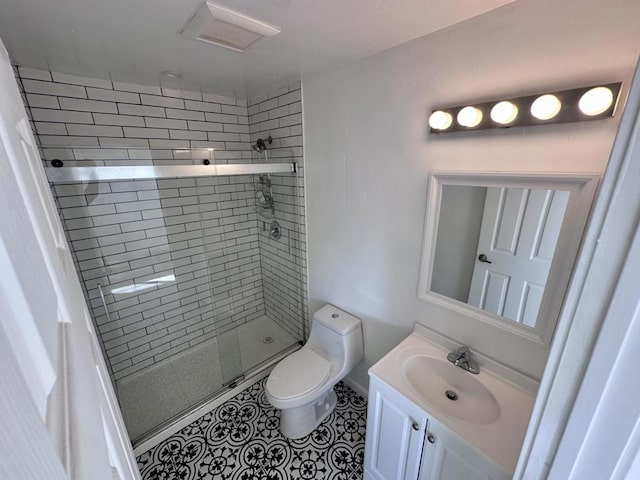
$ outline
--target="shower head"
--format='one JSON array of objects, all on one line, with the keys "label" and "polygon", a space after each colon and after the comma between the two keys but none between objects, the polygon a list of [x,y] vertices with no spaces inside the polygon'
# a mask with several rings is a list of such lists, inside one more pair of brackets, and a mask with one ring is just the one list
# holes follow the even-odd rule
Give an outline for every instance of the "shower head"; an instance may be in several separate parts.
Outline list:
[{"label": "shower head", "polygon": [[252,145],[252,149],[258,152],[261,152],[266,150],[267,149],[266,142],[270,143],[271,145],[273,140],[271,136],[270,136],[266,139],[258,138],[258,139],[254,145]]}]

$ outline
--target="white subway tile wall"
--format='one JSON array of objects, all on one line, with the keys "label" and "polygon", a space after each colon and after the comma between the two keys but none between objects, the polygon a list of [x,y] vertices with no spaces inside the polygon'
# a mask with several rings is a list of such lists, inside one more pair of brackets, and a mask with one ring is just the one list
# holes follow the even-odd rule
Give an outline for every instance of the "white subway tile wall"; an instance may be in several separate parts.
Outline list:
[{"label": "white subway tile wall", "polygon": [[[256,212],[253,203],[253,187],[249,176],[235,176],[55,185],[54,189],[67,232],[115,380],[123,378],[143,368],[198,344],[265,313]],[[97,285],[103,285],[109,312],[109,319],[104,310]]]},{"label": "white subway tile wall", "polygon": [[[302,338],[304,333],[300,315],[301,311],[305,322],[304,329],[309,333],[309,323],[307,281],[306,223],[305,216],[301,86],[299,81],[272,92],[249,100],[249,125],[252,142],[272,136],[272,143],[268,145],[267,153],[269,162],[295,161],[298,167],[296,176],[271,175],[271,179],[275,210],[273,216],[269,210],[261,209],[259,216],[260,259],[262,268],[264,297],[267,316],[297,338]],[[282,237],[276,241],[269,237],[269,224],[274,219],[281,225]],[[264,154],[257,160],[264,161]]]},{"label": "white subway tile wall", "polygon": [[[16,75],[40,145],[43,161],[62,159],[66,166],[178,164],[200,163],[205,158],[214,163],[247,163],[264,161],[251,151],[251,144],[260,136],[274,136],[269,151],[269,161],[297,161],[300,166],[297,175],[272,176],[276,218],[283,228],[283,236],[279,241],[271,240],[264,228],[270,220],[255,206],[255,177],[223,177],[61,184],[53,188],[82,282],[95,319],[113,380],[119,380],[265,313],[295,337],[302,338],[302,321],[307,319],[306,300],[306,261],[300,84],[296,84],[252,102],[224,96],[88,78],[18,67]],[[105,314],[97,284],[104,286],[110,319]]]},{"label": "white subway tile wall", "polygon": [[[205,158],[215,163],[248,163],[252,162],[247,104],[245,100],[218,95],[81,77],[54,72],[18,67],[17,77],[23,91],[25,104],[29,109],[39,135],[44,160],[61,159],[67,166],[90,165],[123,165],[123,159],[130,165],[165,164],[188,164],[199,163]],[[90,156],[85,153],[87,146],[98,150],[109,149],[112,155]],[[145,157],[129,153],[129,148],[150,150]],[[153,150],[173,150],[170,155],[159,155]],[[191,155],[185,155],[179,150],[198,149]],[[216,150],[225,151],[224,155],[218,157]]]}]

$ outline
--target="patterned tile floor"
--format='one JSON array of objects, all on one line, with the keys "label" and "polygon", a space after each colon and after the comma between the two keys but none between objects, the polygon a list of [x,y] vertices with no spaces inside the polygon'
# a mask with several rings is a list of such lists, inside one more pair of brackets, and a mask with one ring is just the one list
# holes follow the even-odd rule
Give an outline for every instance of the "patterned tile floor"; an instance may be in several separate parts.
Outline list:
[{"label": "patterned tile floor", "polygon": [[298,440],[288,440],[279,432],[279,413],[268,403],[264,391],[265,378],[248,388],[157,446],[138,457],[138,464],[143,480],[265,480],[314,479],[361,480],[363,475],[364,449],[367,405],[365,400],[342,382],[338,383],[335,388],[338,399],[337,406],[330,416],[310,435]]}]

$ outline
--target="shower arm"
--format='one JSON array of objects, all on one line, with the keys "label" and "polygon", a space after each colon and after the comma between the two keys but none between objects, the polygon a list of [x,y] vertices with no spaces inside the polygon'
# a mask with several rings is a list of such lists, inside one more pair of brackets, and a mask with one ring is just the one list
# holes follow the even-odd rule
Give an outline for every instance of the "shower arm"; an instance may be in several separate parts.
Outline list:
[{"label": "shower arm", "polygon": [[267,148],[267,142],[270,146],[273,142],[273,139],[270,134],[266,139],[260,138],[257,139],[255,144],[253,146],[252,144],[252,149],[258,152],[258,158],[261,151],[265,153],[265,163],[267,160],[267,156],[266,152]]}]

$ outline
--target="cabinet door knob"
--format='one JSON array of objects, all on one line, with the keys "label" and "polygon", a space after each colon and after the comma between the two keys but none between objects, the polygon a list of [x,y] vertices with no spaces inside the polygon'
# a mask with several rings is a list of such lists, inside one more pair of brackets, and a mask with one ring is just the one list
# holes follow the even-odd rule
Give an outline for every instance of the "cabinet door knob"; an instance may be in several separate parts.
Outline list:
[{"label": "cabinet door knob", "polygon": [[418,431],[419,429],[419,425],[416,421],[412,419],[412,426],[413,430]]},{"label": "cabinet door knob", "polygon": [[435,442],[435,438],[432,433],[431,435],[430,432],[427,436],[427,439],[429,443],[434,444]]}]

